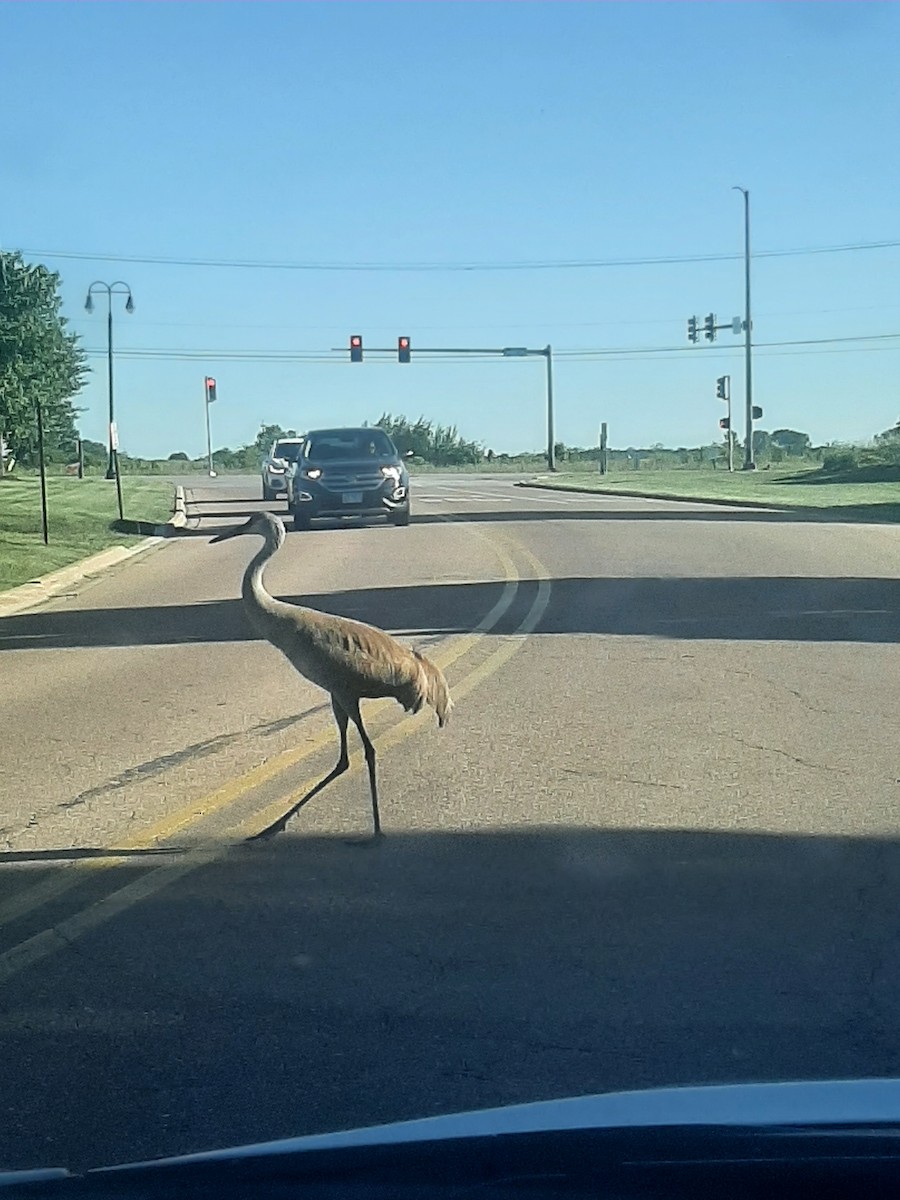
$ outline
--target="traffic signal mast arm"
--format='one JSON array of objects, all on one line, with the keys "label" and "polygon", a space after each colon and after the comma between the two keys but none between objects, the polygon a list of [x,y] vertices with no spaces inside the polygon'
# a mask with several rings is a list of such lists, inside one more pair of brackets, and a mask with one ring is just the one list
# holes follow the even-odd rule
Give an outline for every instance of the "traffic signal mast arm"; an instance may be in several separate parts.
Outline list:
[{"label": "traffic signal mast arm", "polygon": [[[727,329],[737,335],[742,331],[744,324],[740,317],[733,318],[730,322],[718,323],[715,313],[708,313],[704,319],[703,324],[703,335],[710,342],[716,340],[717,331]],[[689,341],[696,344],[699,340],[699,317],[691,316],[687,323],[687,336]]]}]

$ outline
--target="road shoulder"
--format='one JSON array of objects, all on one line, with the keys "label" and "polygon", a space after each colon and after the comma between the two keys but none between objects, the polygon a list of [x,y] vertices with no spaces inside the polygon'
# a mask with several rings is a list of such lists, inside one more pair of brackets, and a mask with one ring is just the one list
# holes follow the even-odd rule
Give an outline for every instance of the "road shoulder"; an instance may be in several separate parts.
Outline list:
[{"label": "road shoulder", "polygon": [[81,580],[96,576],[163,543],[172,531],[185,527],[186,519],[184,488],[180,485],[175,488],[173,515],[168,522],[155,526],[154,533],[132,546],[116,545],[23,584],[0,593],[0,616],[13,616],[37,606],[56,596]]}]

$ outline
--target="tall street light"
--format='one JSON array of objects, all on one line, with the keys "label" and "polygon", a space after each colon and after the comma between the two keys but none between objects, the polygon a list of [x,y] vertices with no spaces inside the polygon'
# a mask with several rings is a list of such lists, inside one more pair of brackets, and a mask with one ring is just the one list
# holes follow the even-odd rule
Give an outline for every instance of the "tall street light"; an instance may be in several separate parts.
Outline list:
[{"label": "tall street light", "polygon": [[108,388],[109,410],[109,458],[106,479],[111,480],[117,478],[113,430],[115,418],[114,413],[113,356],[113,330],[112,297],[115,294],[127,295],[125,311],[130,314],[135,310],[130,286],[122,281],[116,281],[111,284],[96,280],[89,287],[84,308],[90,313],[94,308],[92,296],[95,291],[107,293],[108,302],[108,319],[107,323],[108,339]]},{"label": "tall street light", "polygon": [[745,339],[745,380],[746,432],[745,453],[743,470],[755,470],[753,448],[752,359],[751,280],[750,222],[749,190],[735,185],[732,189],[742,193],[744,201],[745,315],[744,321]]}]

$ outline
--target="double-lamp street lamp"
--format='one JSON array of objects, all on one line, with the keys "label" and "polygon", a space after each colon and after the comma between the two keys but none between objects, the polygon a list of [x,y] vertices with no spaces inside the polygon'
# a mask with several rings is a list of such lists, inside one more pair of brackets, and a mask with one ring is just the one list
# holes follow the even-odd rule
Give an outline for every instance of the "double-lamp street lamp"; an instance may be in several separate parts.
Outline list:
[{"label": "double-lamp street lamp", "polygon": [[131,290],[128,284],[122,281],[116,281],[110,284],[100,281],[95,281],[89,287],[84,308],[90,313],[94,310],[93,295],[94,291],[106,293],[108,301],[108,318],[107,322],[108,340],[108,389],[109,411],[109,459],[106,478],[111,480],[117,478],[114,441],[114,421],[113,346],[113,327],[112,298],[114,294],[126,295],[125,311],[130,314],[135,310]]}]

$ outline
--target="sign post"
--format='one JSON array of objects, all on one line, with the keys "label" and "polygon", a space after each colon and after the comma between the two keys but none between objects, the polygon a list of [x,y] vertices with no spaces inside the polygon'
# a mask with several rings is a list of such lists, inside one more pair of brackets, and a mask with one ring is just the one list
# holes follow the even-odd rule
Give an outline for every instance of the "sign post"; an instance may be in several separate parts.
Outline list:
[{"label": "sign post", "polygon": [[112,457],[116,484],[119,521],[124,520],[121,480],[119,458],[119,439],[116,421],[111,421],[109,425],[109,438],[110,450]]},{"label": "sign post", "polygon": [[42,525],[43,543],[49,545],[47,499],[44,442],[43,413],[41,400],[39,396],[36,401],[37,429],[40,478]]}]

